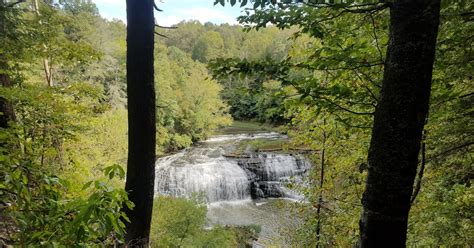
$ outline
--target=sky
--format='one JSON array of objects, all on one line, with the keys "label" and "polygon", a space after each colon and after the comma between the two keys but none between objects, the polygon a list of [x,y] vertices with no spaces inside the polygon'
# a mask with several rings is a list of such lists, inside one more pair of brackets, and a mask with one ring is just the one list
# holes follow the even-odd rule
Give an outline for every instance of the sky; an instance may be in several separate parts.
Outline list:
[{"label": "sky", "polygon": [[[214,0],[155,0],[158,7],[164,11],[162,12],[155,12],[155,18],[160,26],[170,26],[184,20],[199,20],[201,23],[210,22],[217,24],[226,23],[233,24],[237,24],[236,17],[240,15],[240,10],[238,6],[231,7],[229,6],[223,7],[219,4],[214,6]],[[120,19],[126,22],[126,0],[93,0],[99,9],[101,15],[106,18],[111,20],[115,18]]]}]

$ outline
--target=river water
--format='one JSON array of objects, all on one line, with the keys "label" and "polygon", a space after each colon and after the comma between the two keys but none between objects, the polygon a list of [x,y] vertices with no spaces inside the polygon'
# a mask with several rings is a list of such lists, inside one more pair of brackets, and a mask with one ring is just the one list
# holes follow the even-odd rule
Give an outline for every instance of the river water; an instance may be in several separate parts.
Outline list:
[{"label": "river water", "polygon": [[298,193],[285,187],[289,182],[294,183],[298,181],[310,167],[309,162],[302,155],[273,152],[259,153],[248,151],[237,156],[228,154],[233,154],[241,142],[258,139],[268,141],[287,139],[287,136],[272,132],[266,133],[238,134],[215,136],[179,153],[161,158],[156,162],[156,172],[155,193],[169,195],[179,197],[190,197],[199,193],[208,203],[208,212],[207,216],[210,224],[231,225],[248,225],[253,224],[260,225],[262,230],[260,236],[259,243],[280,243],[279,238],[283,229],[296,225],[298,221],[294,219],[289,211],[285,206],[294,201],[302,201],[303,199]]}]

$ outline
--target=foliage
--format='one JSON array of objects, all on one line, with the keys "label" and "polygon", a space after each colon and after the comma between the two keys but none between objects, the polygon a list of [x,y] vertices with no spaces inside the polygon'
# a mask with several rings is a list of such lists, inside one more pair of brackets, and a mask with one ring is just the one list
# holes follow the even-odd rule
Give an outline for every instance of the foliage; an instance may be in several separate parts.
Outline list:
[{"label": "foliage", "polygon": [[221,86],[213,80],[209,79],[206,69],[203,64],[194,61],[186,54],[175,47],[168,48],[160,44],[157,44],[156,51],[156,58],[155,66],[157,75],[155,80],[157,91],[157,100],[158,146],[163,148],[164,151],[180,149],[188,146],[197,141],[204,139],[210,135],[216,128],[230,124],[231,120],[227,113],[227,107],[220,98]]},{"label": "foliage", "polygon": [[[170,38],[163,41],[168,47],[174,46],[191,55],[193,59],[206,63],[215,59],[230,57],[236,57],[252,61],[266,59],[279,61],[283,59],[290,47],[289,37],[295,30],[281,31],[276,28],[269,28],[260,32],[252,31],[245,34],[240,26],[231,26],[226,24],[216,25],[208,23],[203,25],[195,21],[178,23],[177,29],[162,31]],[[265,122],[281,124],[285,121],[281,104],[282,97],[274,95],[279,86],[277,82],[269,82],[259,76],[233,77],[215,78],[223,86],[221,96],[230,106],[229,113],[237,120],[255,120],[261,122]]]},{"label": "foliage", "polygon": [[217,131],[218,134],[231,134],[252,133],[256,133],[264,131],[272,132],[273,131],[277,131],[278,129],[272,125],[259,123],[260,122],[239,121],[233,121],[232,125],[227,127],[222,128]]},{"label": "foliage", "polygon": [[222,55],[224,51],[224,42],[221,36],[218,32],[214,31],[207,31],[201,35],[194,46],[192,55],[193,59],[197,60],[204,63],[210,60],[218,57]]},{"label": "foliage", "polygon": [[[1,156],[0,177],[2,182],[0,186],[0,200],[2,204],[2,224],[0,228],[2,232],[2,241],[8,244],[26,246],[36,245],[51,246],[65,245],[80,247],[86,245],[110,245],[122,239],[124,234],[124,225],[123,220],[128,218],[120,211],[125,204],[132,208],[126,193],[123,189],[116,189],[109,186],[107,181],[100,180],[92,181],[84,185],[84,190],[94,184],[88,197],[82,198],[68,198],[65,193],[68,189],[69,182],[53,175],[36,161],[33,156],[20,152],[12,152],[2,147]],[[3,132],[1,143],[13,146],[26,145],[18,139],[18,135],[13,132]],[[122,179],[125,173],[120,166],[115,165],[103,169],[107,176],[111,179],[118,175]]]},{"label": "foliage", "polygon": [[426,167],[421,182],[421,189],[413,205],[410,217],[409,243],[424,246],[462,246],[473,242],[471,235],[474,229],[472,224],[473,214],[473,171],[472,145],[474,140],[472,134],[473,128],[472,121],[473,115],[472,72],[474,64],[472,58],[472,46],[467,45],[473,38],[468,34],[473,32],[473,21],[463,14],[473,10],[474,4],[465,2],[451,3],[447,1],[442,3],[442,15],[433,80],[433,85],[430,109],[430,115],[425,129],[426,159]]},{"label": "foliage", "polygon": [[[365,159],[368,145],[368,130],[347,127],[341,126],[336,117],[326,112],[318,113],[317,107],[310,107],[303,104],[297,104],[291,110],[292,121],[288,133],[293,138],[291,145],[307,147],[316,152],[309,156],[313,164],[309,175],[305,180],[307,184],[293,186],[297,190],[303,192],[308,200],[308,204],[301,204],[294,206],[298,211],[294,211],[305,221],[297,230],[289,230],[287,241],[295,244],[302,243],[307,245],[319,243],[323,247],[328,246],[345,247],[355,243],[358,238],[358,218],[362,207],[360,200],[364,187],[365,174],[364,176]],[[320,224],[321,233],[318,240],[317,229]],[[317,211],[318,206],[321,210],[319,215]],[[321,156],[324,149],[324,158]]]},{"label": "foliage", "polygon": [[[299,228],[288,230],[286,240],[293,245],[348,247],[355,244],[358,237],[358,223],[367,149],[373,113],[377,105],[388,37],[388,12],[384,3],[366,4],[350,1],[333,4],[287,1],[255,1],[219,0],[215,3],[250,6],[239,20],[244,26],[223,24],[217,25],[193,21],[178,23],[178,29],[159,30],[169,38],[156,43],[157,133],[158,150],[162,153],[183,148],[208,137],[219,127],[230,124],[229,112],[235,119],[284,124],[293,143],[283,145],[325,150],[323,183],[321,184],[322,155],[316,151],[311,157],[314,165],[305,185],[295,187],[306,195],[309,204],[293,204],[294,212],[305,220]],[[125,82],[125,24],[118,20],[109,21],[99,16],[96,6],[90,1],[62,0],[58,2],[40,1],[39,16],[29,2],[22,2],[10,8],[0,3],[0,73],[12,78],[13,88],[0,88],[0,97],[12,103],[17,117],[11,128],[0,130],[0,239],[7,245],[30,246],[107,246],[121,241],[126,218],[120,210],[128,201],[122,187],[123,171],[120,166],[104,167],[111,164],[125,164],[127,144]],[[465,246],[473,243],[473,215],[472,162],[473,126],[472,60],[473,4],[469,1],[442,1],[442,17],[438,41],[430,110],[424,141],[426,148],[425,170],[421,179],[421,189],[411,206],[408,246]],[[226,247],[240,245],[259,232],[250,228],[215,227],[206,230],[206,206],[192,200],[158,197],[155,205],[152,241],[164,246],[203,247]],[[56,87],[48,87],[44,82],[44,59],[50,60]],[[260,125],[243,125],[238,122],[236,132],[262,130]],[[282,144],[263,144],[253,140],[249,145],[274,147]],[[215,79],[210,79],[208,68]]]},{"label": "foliage", "polygon": [[[106,109],[98,100],[101,96],[101,89],[87,84],[73,84],[64,88],[23,84],[22,88],[1,88],[0,95],[14,104],[16,112],[16,121],[12,127],[1,131],[1,173],[2,183],[0,187],[3,219],[2,232],[7,234],[4,241],[8,244],[27,245],[60,245],[79,246],[96,244],[101,245],[112,244],[122,239],[124,232],[123,218],[127,218],[121,211],[124,204],[128,204],[127,195],[123,189],[112,187],[113,178],[118,177],[123,180],[124,170],[118,164],[103,169],[109,179],[97,178],[83,186],[90,177],[80,181],[73,177],[67,180],[63,173],[70,168],[67,162],[68,153],[64,148],[66,143],[70,142],[83,132],[88,119],[101,114]],[[73,193],[77,187],[83,187],[81,197]]]},{"label": "foliage", "polygon": [[[10,23],[8,33],[1,34],[2,44],[8,44],[7,50],[0,55],[2,59],[2,73],[7,73],[13,80],[14,86],[10,88],[0,88],[0,96],[13,104],[16,117],[10,128],[0,130],[2,139],[0,143],[2,162],[0,170],[2,182],[0,189],[2,208],[2,245],[87,246],[105,246],[120,242],[124,234],[124,223],[126,217],[121,210],[126,204],[131,206],[123,189],[115,188],[123,179],[124,171],[117,165],[103,169],[113,159],[89,160],[72,156],[77,150],[70,150],[71,144],[78,141],[78,137],[84,137],[91,124],[109,109],[110,105],[105,101],[103,84],[75,76],[83,73],[70,71],[66,72],[66,68],[76,68],[98,59],[92,49],[92,44],[83,37],[78,38],[70,27],[74,24],[74,18],[57,6],[51,6],[40,1],[40,15],[29,11],[20,3],[21,8],[1,6],[0,17]],[[43,79],[42,58],[53,58],[58,80],[66,74],[70,77],[53,88],[41,83]],[[107,172],[109,179],[105,180],[100,176],[102,169]],[[100,161],[104,164],[91,170]],[[91,180],[88,187],[83,187],[86,182]],[[103,23],[107,23],[104,19],[96,18]],[[125,140],[120,140],[121,144],[126,145]]]},{"label": "foliage", "polygon": [[236,245],[236,241],[233,232],[224,228],[218,226],[210,229],[205,229],[207,208],[205,204],[195,199],[185,199],[162,196],[158,196],[155,201],[152,221],[151,246],[154,247],[232,247]]},{"label": "foliage", "polygon": [[20,72],[24,67],[23,63],[32,59],[31,57],[32,49],[31,48],[34,41],[34,37],[35,33],[28,20],[19,19],[18,17],[24,14],[23,10],[15,8],[7,7],[0,3],[0,42],[2,45],[0,49],[0,74],[8,75],[13,84],[18,84],[22,82],[23,76]]},{"label": "foliage", "polygon": [[[321,188],[317,179],[321,174],[321,157],[315,156],[315,167],[308,188],[303,188],[313,206],[303,205],[298,207],[307,219],[303,228],[294,232],[297,242],[317,241],[317,227],[320,223],[321,230],[320,243],[325,246],[351,246],[356,243],[359,200],[363,176],[358,171],[366,168],[364,155],[367,151],[368,129],[372,124],[372,114],[377,105],[388,37],[388,14],[385,3],[363,3],[351,1],[335,3],[282,1],[265,1],[254,1],[244,16],[238,18],[247,30],[265,28],[270,24],[285,30],[296,24],[300,28],[293,37],[292,45],[283,61],[260,59],[252,62],[238,57],[212,60],[210,66],[214,76],[220,80],[248,76],[257,76],[277,81],[296,90],[284,100],[287,116],[293,120],[288,126],[288,131],[295,141],[310,145],[319,140],[323,132],[337,138],[337,143],[328,142],[325,153],[338,155],[325,161],[329,171],[324,182],[325,187]],[[442,17],[438,40],[429,118],[425,132],[426,156],[421,163],[426,164],[424,173],[420,172],[421,190],[413,203],[410,219],[408,244],[412,246],[464,246],[473,242],[468,233],[472,232],[472,124],[472,45],[472,15],[472,3],[462,2],[442,1]],[[232,5],[240,2],[242,6],[249,5],[250,1],[222,1],[214,1],[223,5],[228,2]],[[316,214],[320,193],[324,200],[321,215]]]},{"label": "foliage", "polygon": [[[88,192],[82,190],[82,185],[92,179],[99,179],[101,176],[100,170],[107,164],[116,164],[125,165],[127,161],[127,111],[120,108],[119,109],[108,111],[98,116],[90,118],[87,122],[88,127],[76,135],[73,140],[64,144],[68,164],[63,168],[62,177],[69,181],[74,181],[75,183],[70,185],[68,193],[73,196],[78,194],[79,195],[85,196]],[[124,181],[115,179],[111,182],[114,187],[124,187]]]}]

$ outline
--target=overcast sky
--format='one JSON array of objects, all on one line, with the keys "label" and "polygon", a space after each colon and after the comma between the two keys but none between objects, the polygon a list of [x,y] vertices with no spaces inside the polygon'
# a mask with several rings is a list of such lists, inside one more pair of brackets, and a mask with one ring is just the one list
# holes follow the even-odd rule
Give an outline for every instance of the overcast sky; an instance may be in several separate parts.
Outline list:
[{"label": "overcast sky", "polygon": [[[218,24],[222,23],[237,24],[236,17],[240,15],[240,10],[238,6],[232,7],[228,6],[224,7],[220,5],[213,6],[214,0],[155,0],[157,6],[163,10],[163,12],[155,12],[155,17],[160,25],[170,26],[184,20],[198,20],[203,23],[206,22],[210,22]],[[97,5],[102,16],[108,19],[118,18],[125,22],[126,18],[126,7],[125,0],[92,0]]]}]

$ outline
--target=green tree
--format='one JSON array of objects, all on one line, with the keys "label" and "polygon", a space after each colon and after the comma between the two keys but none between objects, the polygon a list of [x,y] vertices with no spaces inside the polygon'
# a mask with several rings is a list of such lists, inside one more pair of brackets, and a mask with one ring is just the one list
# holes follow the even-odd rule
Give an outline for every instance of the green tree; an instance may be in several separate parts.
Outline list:
[{"label": "green tree", "polygon": [[230,124],[230,118],[227,113],[227,107],[220,98],[221,86],[213,80],[209,79],[207,71],[204,65],[191,59],[189,55],[175,47],[167,48],[161,44],[157,44],[155,53],[157,58],[155,64],[157,77],[155,78],[157,91],[158,113],[157,117],[158,127],[158,146],[164,151],[177,150],[188,146],[197,141],[207,138],[216,128]]},{"label": "green tree", "polygon": [[[310,2],[302,5],[287,3],[273,3],[269,1],[254,1],[254,13],[240,18],[241,22],[251,24],[257,29],[265,26],[270,22],[281,28],[287,28],[293,24],[300,25],[302,31],[322,40],[324,44],[318,53],[311,54],[312,58],[329,56],[332,60],[328,60],[321,63],[290,64],[286,69],[281,69],[287,63],[281,63],[279,68],[270,62],[250,64],[228,60],[229,67],[217,69],[227,73],[229,68],[239,68],[254,72],[266,71],[269,76],[293,85],[305,96],[311,96],[329,107],[347,111],[357,115],[371,115],[373,110],[367,96],[372,96],[377,103],[372,144],[369,153],[369,174],[366,193],[363,201],[365,210],[361,220],[361,246],[375,245],[387,240],[392,240],[401,246],[405,246],[408,214],[417,164],[417,159],[422,130],[427,112],[430,89],[439,11],[435,3],[422,2],[409,8],[402,3],[358,5],[346,3],[327,5]],[[298,82],[298,77],[290,78],[291,72],[297,69],[323,71],[331,75],[329,79],[343,77],[350,70],[356,73],[358,77],[365,77],[375,86],[379,86],[370,77],[373,70],[365,75],[359,69],[377,67],[385,64],[385,70],[382,96],[379,100],[375,91],[366,86],[368,94],[362,94],[364,101],[352,98],[358,94],[342,83],[327,87],[328,79],[306,80],[303,85]],[[344,36],[336,29],[328,30],[327,26],[342,27],[337,19],[347,13],[358,14],[365,14],[373,30],[373,47],[380,56],[374,60],[364,59],[358,61],[357,50],[367,47],[367,43],[340,39]],[[388,56],[384,58],[376,28],[378,24],[374,14],[387,7],[391,10],[391,32],[388,40],[401,43],[394,48],[390,46],[394,43],[389,43]],[[410,13],[409,9],[428,13],[426,19],[414,20],[411,29],[403,27],[402,15]],[[422,62],[411,64],[402,59],[417,52],[427,50],[421,54],[428,56]],[[393,123],[393,128],[385,128],[389,123],[381,125],[380,120],[388,121],[398,119],[413,129],[413,133]],[[414,82],[407,85],[397,84],[392,88],[386,89],[388,82],[401,80],[406,82],[419,77],[422,83],[418,84]],[[403,34],[421,29],[430,30],[429,38]],[[399,166],[398,162],[384,169],[390,157],[394,162],[407,156],[403,161],[407,165]],[[405,112],[406,106],[397,105],[401,103],[412,104],[421,111]],[[411,66],[400,70],[391,68],[392,64],[386,64],[392,60],[401,60],[393,64]],[[373,207],[378,216],[373,223],[367,215]],[[326,39],[330,36],[340,37],[336,44],[327,44]],[[404,44],[419,44],[417,49],[404,47]],[[412,72],[409,68],[422,65],[426,63],[424,67]],[[378,132],[396,132],[392,139],[389,133],[378,136]],[[393,110],[396,118],[389,117],[388,110]],[[371,112],[354,110],[354,107],[371,110]],[[406,137],[402,142],[396,142],[395,137]],[[396,204],[384,204],[394,199],[399,199]],[[384,175],[373,176],[374,171],[384,172]],[[411,141],[414,145],[407,146],[406,141]],[[399,28],[400,33],[394,32],[393,28]],[[407,54],[399,56],[391,55],[399,53]],[[215,1],[223,5],[225,1]],[[418,91],[419,95],[410,97]],[[396,98],[398,102],[389,102]],[[381,113],[387,113],[383,119]],[[335,74],[328,71],[335,70]],[[404,150],[408,146],[411,150]],[[419,102],[412,99],[423,100]],[[373,159],[379,155],[379,159]],[[409,79],[404,76],[410,75]],[[399,14],[398,18],[393,16]],[[391,149],[384,148],[385,145]]]},{"label": "green tree", "polygon": [[192,57],[194,59],[204,63],[214,58],[216,58],[224,54],[224,41],[219,33],[214,31],[207,31],[200,36],[193,48]]},{"label": "green tree", "polygon": [[151,246],[156,247],[237,247],[236,235],[233,230],[217,226],[213,227],[209,230],[205,230],[207,208],[205,204],[195,199],[185,199],[162,196],[158,196],[155,201],[154,208],[153,222],[151,234]]}]

